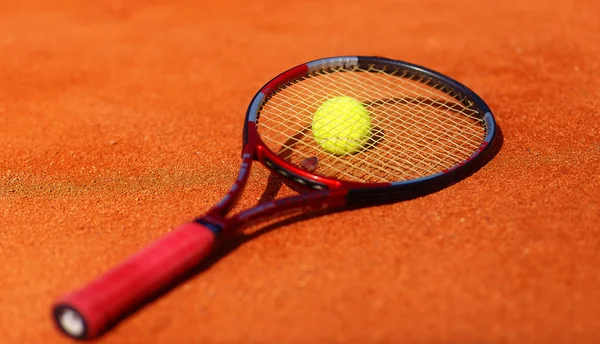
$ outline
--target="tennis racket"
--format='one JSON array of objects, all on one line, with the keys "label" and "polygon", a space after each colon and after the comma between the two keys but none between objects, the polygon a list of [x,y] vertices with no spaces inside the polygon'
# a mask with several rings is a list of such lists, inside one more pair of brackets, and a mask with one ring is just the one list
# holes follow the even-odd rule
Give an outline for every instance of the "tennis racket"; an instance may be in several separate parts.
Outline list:
[{"label": "tennis racket", "polygon": [[[63,296],[53,306],[53,316],[58,327],[71,338],[84,339],[96,337],[167,286],[198,266],[227,237],[252,221],[277,215],[349,207],[358,207],[400,201],[424,195],[444,188],[472,174],[494,155],[498,130],[490,109],[478,95],[455,80],[426,68],[400,61],[377,57],[344,56],[321,59],[297,66],[277,76],[260,89],[248,107],[243,130],[243,147],[239,174],[230,190],[219,203],[202,216],[177,228],[88,285]],[[353,97],[368,110],[370,121],[369,138],[359,150],[351,154],[332,154],[324,150],[315,139],[311,129],[313,114],[324,101],[339,96]],[[281,199],[272,200],[231,216],[227,216],[243,192],[253,161],[258,161],[293,184],[312,191]]]}]

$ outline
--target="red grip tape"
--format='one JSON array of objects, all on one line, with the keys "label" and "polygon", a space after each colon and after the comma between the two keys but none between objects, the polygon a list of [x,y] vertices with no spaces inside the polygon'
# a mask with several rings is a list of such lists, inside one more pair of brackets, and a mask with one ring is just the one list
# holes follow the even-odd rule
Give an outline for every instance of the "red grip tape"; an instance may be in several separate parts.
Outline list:
[{"label": "red grip tape", "polygon": [[65,295],[55,303],[55,307],[68,307],[78,312],[85,322],[86,329],[84,337],[89,338],[94,337],[103,331],[122,316],[147,299],[164,287],[196,266],[211,253],[216,241],[216,236],[210,229],[198,223],[192,222],[179,227],[144,249],[85,287]]}]

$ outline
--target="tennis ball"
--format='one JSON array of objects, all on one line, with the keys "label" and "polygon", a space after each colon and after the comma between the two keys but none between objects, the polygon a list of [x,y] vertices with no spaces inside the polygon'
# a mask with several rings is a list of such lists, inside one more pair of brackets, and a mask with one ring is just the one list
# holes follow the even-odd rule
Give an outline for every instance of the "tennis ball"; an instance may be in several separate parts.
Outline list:
[{"label": "tennis ball", "polygon": [[316,111],[313,117],[312,128],[314,138],[325,151],[337,155],[351,154],[357,152],[366,144],[369,139],[371,128],[371,119],[368,111],[362,103],[352,97],[344,96],[340,96],[326,100]]}]

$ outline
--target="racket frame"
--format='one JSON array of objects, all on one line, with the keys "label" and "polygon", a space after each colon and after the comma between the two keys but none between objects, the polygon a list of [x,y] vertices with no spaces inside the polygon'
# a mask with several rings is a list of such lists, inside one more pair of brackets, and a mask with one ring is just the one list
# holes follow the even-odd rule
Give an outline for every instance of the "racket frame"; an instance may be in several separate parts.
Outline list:
[{"label": "racket frame", "polygon": [[[243,131],[242,161],[239,173],[234,183],[222,200],[204,215],[166,235],[161,241],[173,246],[165,252],[158,251],[178,272],[160,272],[166,276],[155,280],[152,275],[152,267],[144,266],[144,272],[124,283],[129,287],[147,279],[155,286],[149,287],[141,294],[129,297],[124,296],[119,305],[102,309],[102,301],[110,295],[121,295],[101,290],[122,279],[128,279],[127,273],[142,259],[156,260],[151,251],[143,250],[109,272],[86,287],[63,296],[53,306],[53,316],[60,330],[75,339],[89,339],[97,336],[111,327],[122,318],[133,311],[163,288],[159,283],[168,284],[179,278],[209,255],[224,237],[252,221],[290,212],[318,210],[328,208],[351,207],[380,204],[413,198],[436,191],[464,178],[482,166],[493,154],[492,146],[498,133],[496,123],[489,108],[482,99],[465,86],[450,78],[427,68],[401,61],[378,57],[358,56],[343,56],[316,60],[300,65],[280,74],[264,85],[254,97],[247,110]],[[262,105],[281,88],[316,71],[342,68],[350,70],[357,66],[366,69],[370,66],[378,68],[395,68],[419,77],[437,81],[451,92],[456,99],[474,106],[484,123],[486,134],[480,146],[469,158],[446,170],[417,179],[384,183],[361,183],[338,180],[303,170],[282,158],[264,143],[257,129]],[[266,202],[227,218],[227,216],[243,193],[254,161],[258,161],[266,167],[299,185],[314,191]],[[80,315],[82,330],[75,335],[61,326],[60,317],[73,312]],[[187,251],[187,260],[183,263],[177,258],[176,249]],[[161,245],[160,241],[149,246],[148,249],[157,249]],[[81,308],[87,308],[88,314],[81,314]],[[91,289],[99,294],[86,294]],[[160,264],[154,263],[153,268],[160,268]]]}]

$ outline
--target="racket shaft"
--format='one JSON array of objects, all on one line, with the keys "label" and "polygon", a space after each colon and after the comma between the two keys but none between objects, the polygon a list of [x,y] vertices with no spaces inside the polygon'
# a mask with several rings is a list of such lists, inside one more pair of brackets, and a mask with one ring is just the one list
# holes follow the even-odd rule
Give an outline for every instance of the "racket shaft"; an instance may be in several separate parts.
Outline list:
[{"label": "racket shaft", "polygon": [[57,302],[57,306],[66,306],[75,310],[82,316],[87,328],[85,337],[89,338],[95,336],[103,331],[124,315],[196,266],[209,255],[215,245],[216,239],[215,235],[209,228],[194,222],[183,225],[136,254],[103,276],[81,289],[66,295]]}]

